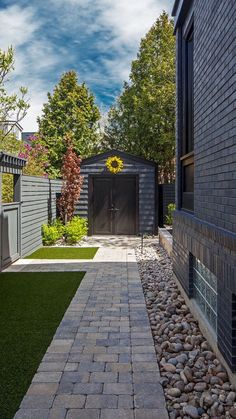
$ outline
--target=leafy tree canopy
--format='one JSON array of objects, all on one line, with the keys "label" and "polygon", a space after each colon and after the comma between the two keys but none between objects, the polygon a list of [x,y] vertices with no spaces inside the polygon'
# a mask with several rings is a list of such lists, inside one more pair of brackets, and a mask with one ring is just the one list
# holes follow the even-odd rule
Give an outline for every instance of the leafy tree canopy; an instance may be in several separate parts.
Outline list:
[{"label": "leafy tree canopy", "polygon": [[[14,69],[14,51],[12,47],[10,47],[5,51],[0,49],[0,138],[5,138],[13,130],[14,126],[22,120],[26,115],[28,109],[30,105],[26,99],[27,92],[27,88],[21,86],[18,94],[9,94],[7,91],[6,85],[9,80],[9,75]],[[8,124],[9,121],[13,121],[14,123]]]},{"label": "leafy tree canopy", "polygon": [[173,163],[175,143],[175,42],[173,34],[173,22],[164,11],[141,42],[137,58],[132,63],[129,83],[124,83],[123,91],[116,103],[110,110],[108,116],[108,122],[106,127],[102,145],[104,149],[111,148],[116,148],[133,153],[148,159],[158,162],[161,167],[161,173],[163,181],[171,180],[174,175],[174,165]]},{"label": "leafy tree canopy", "polygon": [[76,71],[70,71],[62,75],[58,85],[56,85],[52,94],[48,93],[48,102],[44,104],[42,117],[38,118],[39,128],[39,133],[43,143],[48,148],[51,165],[56,169],[61,168],[63,155],[66,153],[66,146],[63,140],[64,136],[69,136],[72,140],[72,145],[75,152],[83,157],[87,157],[97,151],[99,138],[98,129],[98,122],[100,115],[98,108],[94,102],[94,96],[89,91],[84,83],[80,84],[78,82]]}]

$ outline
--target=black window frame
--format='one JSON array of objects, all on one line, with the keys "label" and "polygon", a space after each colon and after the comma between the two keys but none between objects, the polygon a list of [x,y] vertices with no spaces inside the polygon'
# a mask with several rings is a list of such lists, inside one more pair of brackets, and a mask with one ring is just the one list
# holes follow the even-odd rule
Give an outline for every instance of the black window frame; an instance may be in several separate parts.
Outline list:
[{"label": "black window frame", "polygon": [[[194,20],[192,15],[187,25],[186,29],[181,31],[181,61],[182,75],[181,79],[182,81],[181,85],[182,95],[182,126],[181,145],[180,143],[181,151],[180,163],[181,167],[181,209],[191,212],[194,212],[194,61],[193,57],[194,51]],[[191,178],[186,183],[186,171],[191,174]]]},{"label": "black window frame", "polygon": [[193,96],[193,74],[194,70],[193,63],[194,33],[194,27],[193,18],[192,18],[184,35],[182,41],[183,72],[183,125],[182,148],[182,156],[188,154],[194,150],[194,126],[193,115],[194,111],[193,104],[194,99]]},{"label": "black window frame", "polygon": [[[181,170],[182,174],[181,179],[181,208],[188,211],[193,212],[194,212],[194,156],[193,152],[190,153],[180,158],[181,162]],[[192,190],[188,187],[186,187],[187,185],[185,174],[186,168],[190,169],[189,171],[193,173],[192,179],[188,179],[188,183],[192,183]]]}]

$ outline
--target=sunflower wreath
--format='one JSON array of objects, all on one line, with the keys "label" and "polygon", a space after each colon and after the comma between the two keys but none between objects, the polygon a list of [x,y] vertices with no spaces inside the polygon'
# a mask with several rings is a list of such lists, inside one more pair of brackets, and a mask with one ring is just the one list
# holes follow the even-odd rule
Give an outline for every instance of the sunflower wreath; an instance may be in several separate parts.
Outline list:
[{"label": "sunflower wreath", "polygon": [[122,159],[117,156],[111,156],[113,157],[109,157],[106,161],[106,166],[109,171],[114,174],[118,173],[118,172],[122,171],[124,164]]}]

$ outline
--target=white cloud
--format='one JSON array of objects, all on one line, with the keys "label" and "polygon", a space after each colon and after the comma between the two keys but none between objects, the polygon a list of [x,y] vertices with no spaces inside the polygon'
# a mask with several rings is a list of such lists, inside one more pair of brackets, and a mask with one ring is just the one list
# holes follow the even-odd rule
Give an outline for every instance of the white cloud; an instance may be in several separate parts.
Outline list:
[{"label": "white cloud", "polygon": [[43,89],[42,86],[32,88],[31,86],[30,103],[31,105],[27,115],[21,123],[24,129],[24,131],[33,131],[37,132],[38,127],[37,122],[37,117],[41,115],[42,109],[42,104],[47,100],[46,93],[47,89]]},{"label": "white cloud", "polygon": [[17,92],[21,85],[28,87],[28,93],[30,108],[27,115],[21,124],[26,131],[37,131],[37,125],[36,118],[41,112],[43,102],[46,100],[46,93],[49,88],[44,76],[45,73],[56,66],[61,61],[61,54],[54,49],[49,39],[43,37],[39,31],[43,22],[37,17],[37,10],[33,6],[29,7],[22,7],[14,5],[7,8],[0,10],[0,36],[1,42],[0,47],[5,51],[11,44],[15,49],[14,58],[15,62],[14,67],[15,69],[11,76],[10,82],[8,86],[9,92]]},{"label": "white cloud", "polygon": [[121,0],[117,1],[111,0],[66,0],[50,0],[50,3],[57,7],[62,18],[62,29],[66,31],[69,29],[74,32],[75,37],[74,42],[80,44],[80,40],[81,32],[96,36],[96,32],[106,31],[107,35],[107,40],[98,41],[96,45],[101,55],[108,51],[112,52],[112,56],[109,60],[106,56],[102,61],[108,75],[115,77],[120,81],[128,78],[130,69],[130,63],[136,56],[140,40],[155,22],[157,18],[164,9],[170,12],[174,0]]},{"label": "white cloud", "polygon": [[97,0],[98,6],[100,6],[100,15],[99,20],[106,28],[110,28],[114,36],[115,44],[132,47],[136,47],[140,40],[155,21],[158,16],[166,5],[166,2],[154,0],[145,0],[147,1],[139,0],[120,0],[116,2],[112,0]]},{"label": "white cloud", "polygon": [[5,49],[11,45],[15,47],[21,46],[25,44],[30,41],[33,35],[40,25],[39,21],[37,21],[33,8],[29,7],[23,9],[17,5],[13,5],[0,11],[0,30],[1,48]]}]

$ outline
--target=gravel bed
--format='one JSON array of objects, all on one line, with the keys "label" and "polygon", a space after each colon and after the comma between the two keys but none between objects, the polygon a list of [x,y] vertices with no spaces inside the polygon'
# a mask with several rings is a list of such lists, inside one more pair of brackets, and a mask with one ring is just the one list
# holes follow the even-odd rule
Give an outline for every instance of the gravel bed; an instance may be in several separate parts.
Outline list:
[{"label": "gravel bed", "polygon": [[223,419],[228,418],[236,418],[236,394],[231,385],[226,371],[214,353],[199,329],[198,323],[192,315],[179,291],[173,278],[171,259],[159,244],[144,247],[142,255],[140,248],[136,248],[136,254],[154,341],[156,352],[161,374],[161,383],[164,389],[170,419],[205,418]]}]

